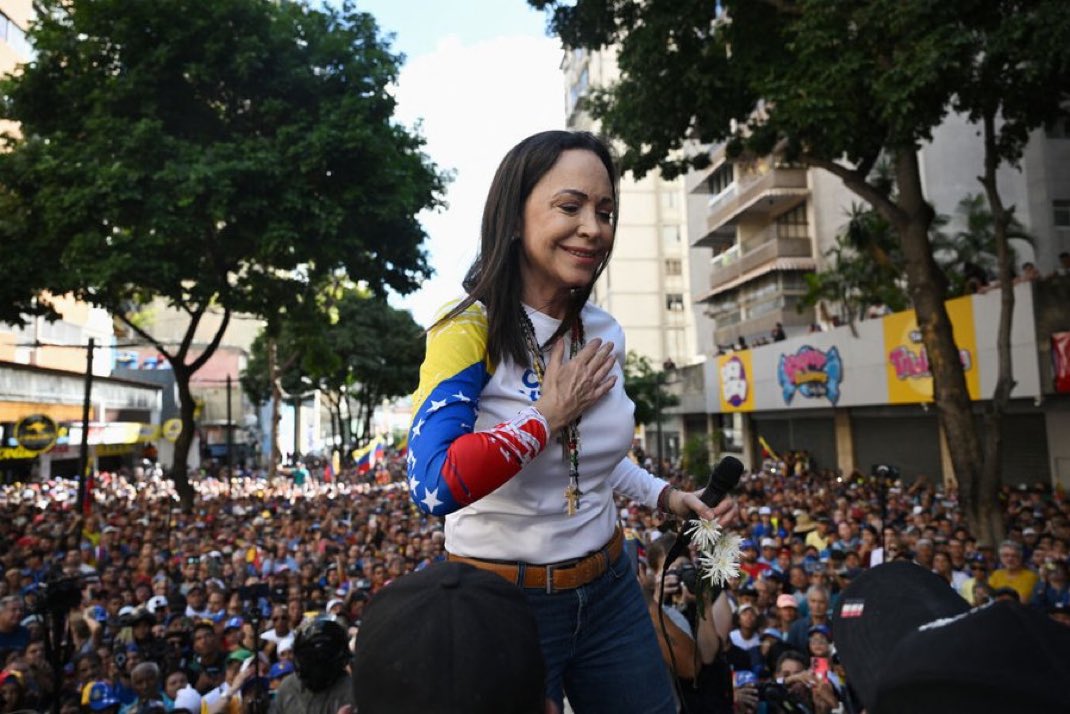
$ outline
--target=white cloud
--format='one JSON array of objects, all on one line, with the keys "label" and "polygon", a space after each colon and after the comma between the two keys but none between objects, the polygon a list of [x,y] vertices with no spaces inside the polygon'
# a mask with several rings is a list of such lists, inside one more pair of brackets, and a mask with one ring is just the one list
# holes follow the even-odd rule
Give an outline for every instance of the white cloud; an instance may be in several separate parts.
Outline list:
[{"label": "white cloud", "polygon": [[521,139],[538,131],[564,127],[564,83],[560,69],[561,51],[557,39],[525,36],[501,37],[467,46],[454,36],[441,39],[434,52],[410,58],[401,71],[397,88],[398,118],[409,127],[422,120],[422,132],[427,140],[426,151],[441,168],[456,172],[447,194],[448,210],[420,215],[429,239],[427,246],[436,275],[418,292],[392,302],[413,312],[416,321],[426,326],[441,304],[461,294],[460,283],[477,250],[483,204],[495,169],[506,152]]}]

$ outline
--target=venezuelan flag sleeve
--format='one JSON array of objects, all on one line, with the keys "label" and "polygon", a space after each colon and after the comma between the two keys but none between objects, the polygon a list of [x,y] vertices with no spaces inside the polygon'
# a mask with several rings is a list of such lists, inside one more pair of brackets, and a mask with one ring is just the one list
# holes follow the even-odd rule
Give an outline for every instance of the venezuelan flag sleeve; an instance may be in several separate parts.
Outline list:
[{"label": "venezuelan flag sleeve", "polygon": [[487,355],[487,322],[482,306],[472,305],[461,314],[434,328],[428,335],[425,361],[421,367],[419,386],[413,397],[413,420],[409,432],[407,462],[410,496],[421,509],[433,515],[445,515],[470,504],[495,490],[514,476],[544,448],[549,438],[549,429],[544,417],[533,408],[523,409],[517,416],[486,431],[474,432],[481,393],[493,374]]}]

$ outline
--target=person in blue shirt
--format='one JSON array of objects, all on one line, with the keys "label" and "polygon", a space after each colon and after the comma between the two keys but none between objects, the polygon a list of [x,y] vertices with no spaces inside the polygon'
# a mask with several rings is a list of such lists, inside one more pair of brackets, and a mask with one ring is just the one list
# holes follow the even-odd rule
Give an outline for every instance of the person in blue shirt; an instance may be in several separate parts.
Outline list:
[{"label": "person in blue shirt", "polygon": [[22,600],[19,596],[11,595],[0,599],[0,653],[5,653],[13,651],[23,651],[29,643],[30,639],[29,629],[21,624],[23,612],[23,605]]},{"label": "person in blue shirt", "polygon": [[1042,570],[1042,577],[1034,588],[1029,603],[1033,607],[1045,612],[1056,605],[1070,606],[1070,577],[1068,577],[1068,568],[1065,561],[1054,560],[1045,564]]}]

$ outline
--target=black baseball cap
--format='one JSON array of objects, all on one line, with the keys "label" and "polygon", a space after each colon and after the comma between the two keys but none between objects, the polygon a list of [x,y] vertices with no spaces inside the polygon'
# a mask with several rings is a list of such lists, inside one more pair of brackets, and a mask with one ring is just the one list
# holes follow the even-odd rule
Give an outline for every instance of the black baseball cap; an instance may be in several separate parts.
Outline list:
[{"label": "black baseball cap", "polygon": [[545,711],[545,671],[535,619],[522,590],[499,576],[462,563],[442,562],[399,578],[378,592],[365,609],[356,641],[352,672],[357,710],[362,714],[421,714],[432,711],[442,714],[536,714]]},{"label": "black baseball cap", "polygon": [[913,563],[899,562],[877,566],[845,588],[833,619],[838,651],[846,669],[848,681],[872,714],[934,714],[952,711],[966,711],[977,714],[1017,711],[1065,711],[1068,700],[1064,683],[1070,680],[1070,628],[1014,601],[995,602],[972,610],[941,577]]}]

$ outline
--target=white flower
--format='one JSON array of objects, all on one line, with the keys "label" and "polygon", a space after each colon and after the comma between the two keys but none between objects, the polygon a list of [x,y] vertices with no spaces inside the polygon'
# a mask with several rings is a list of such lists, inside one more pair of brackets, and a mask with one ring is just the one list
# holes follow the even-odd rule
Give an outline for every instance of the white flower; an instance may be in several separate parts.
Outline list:
[{"label": "white flower", "polygon": [[712,550],[722,534],[721,528],[715,520],[700,519],[702,518],[689,521],[690,526],[687,533],[693,543],[701,553],[707,553]]},{"label": "white flower", "polygon": [[736,534],[722,534],[711,551],[702,553],[699,558],[699,565],[702,571],[702,576],[715,586],[724,587],[731,579],[739,576],[740,545],[743,539]]}]

